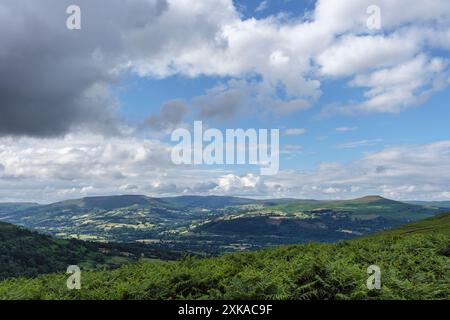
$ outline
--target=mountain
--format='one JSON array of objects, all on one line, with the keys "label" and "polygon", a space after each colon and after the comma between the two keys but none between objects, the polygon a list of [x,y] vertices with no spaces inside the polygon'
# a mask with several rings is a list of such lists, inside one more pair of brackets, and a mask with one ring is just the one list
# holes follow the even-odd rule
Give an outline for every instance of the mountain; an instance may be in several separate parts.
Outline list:
[{"label": "mountain", "polygon": [[33,207],[36,207],[40,205],[36,203],[0,203],[0,219],[7,219],[9,215],[15,212]]},{"label": "mountain", "polygon": [[107,268],[113,268],[128,262],[136,261],[142,257],[167,260],[180,258],[182,256],[176,253],[156,251],[142,245],[128,244],[109,244],[95,243],[76,240],[55,239],[48,236],[6,223],[0,222],[0,279],[17,276],[33,277],[39,274],[66,270],[69,265],[78,265],[85,270]]},{"label": "mountain", "polygon": [[349,211],[354,218],[367,219],[377,217],[381,217],[399,220],[411,221],[425,218],[433,215],[439,212],[443,212],[443,208],[438,208],[412,204],[392,200],[377,196],[368,196],[350,200],[326,201],[299,201],[277,206],[280,209],[284,211],[290,212],[306,210],[314,210],[329,209],[341,211]]},{"label": "mountain", "polygon": [[164,226],[168,223],[179,220],[185,213],[169,203],[161,199],[137,195],[123,195],[121,196],[97,197],[89,197],[80,199],[68,200],[47,205],[38,206],[16,211],[2,220],[7,222],[28,227],[60,237],[101,241],[114,239],[114,230],[123,229],[125,234],[120,240],[127,243],[126,233],[135,230],[150,230],[156,225]]},{"label": "mountain", "polygon": [[418,205],[433,207],[444,208],[450,208],[450,201],[407,201],[407,203]]},{"label": "mountain", "polygon": [[34,215],[37,220],[43,215],[47,217],[56,217],[63,214],[75,215],[81,212],[85,212],[91,210],[103,210],[107,211],[125,207],[138,206],[146,206],[169,205],[158,198],[152,198],[140,195],[122,195],[120,196],[112,196],[90,197],[79,199],[68,200],[41,206],[29,206],[16,210],[11,215],[11,219],[18,220],[22,218],[26,218],[30,215]]},{"label": "mountain", "polygon": [[267,246],[314,241],[331,242],[347,239],[397,226],[443,212],[440,208],[403,203],[376,196],[369,196],[353,200],[327,201],[288,199],[280,199],[258,200],[234,197],[206,196],[188,196],[161,198],[154,198],[141,195],[123,195],[118,196],[90,197],[59,202],[47,205],[20,207],[0,218],[7,222],[28,227],[57,237],[106,242],[137,242],[152,245],[155,249],[197,252],[206,252],[216,254],[226,251],[256,249]]},{"label": "mountain", "polygon": [[[168,264],[164,264],[144,261],[124,266],[115,270],[83,273],[82,289],[76,292],[67,290],[65,286],[66,276],[62,274],[41,275],[36,279],[13,279],[0,283],[0,299],[125,299],[129,300],[170,299],[272,300],[276,299],[303,300],[364,300],[368,299],[393,300],[449,300],[450,293],[450,212],[396,229],[371,236],[332,244],[313,243],[301,245],[282,246],[251,252],[228,254],[218,257],[203,259],[189,258]],[[372,264],[381,269],[381,288],[377,290],[367,289],[368,269]]]},{"label": "mountain", "polygon": [[169,197],[163,198],[164,201],[180,207],[189,208],[197,208],[216,209],[225,207],[230,206],[243,205],[253,203],[257,200],[248,199],[244,198],[221,196],[179,196],[177,197]]},{"label": "mountain", "polygon": [[228,242],[232,242],[243,245],[247,242],[252,242],[255,248],[270,245],[275,245],[291,243],[299,243],[315,241],[320,242],[331,242],[353,238],[360,235],[368,234],[402,225],[412,221],[429,217],[441,212],[439,208],[433,208],[403,203],[377,196],[368,196],[361,198],[350,200],[333,201],[295,200],[279,204],[268,205],[254,204],[239,212],[226,213],[212,220],[199,225],[190,230],[199,237],[217,237],[228,238]]}]

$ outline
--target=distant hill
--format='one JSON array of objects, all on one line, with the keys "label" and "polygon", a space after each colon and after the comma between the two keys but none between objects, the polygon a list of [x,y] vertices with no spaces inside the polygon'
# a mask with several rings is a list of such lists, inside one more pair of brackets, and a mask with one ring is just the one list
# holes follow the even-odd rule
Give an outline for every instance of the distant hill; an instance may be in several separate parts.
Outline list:
[{"label": "distant hill", "polygon": [[266,246],[313,241],[330,242],[354,238],[359,235],[368,234],[432,216],[443,211],[441,208],[403,203],[376,196],[369,196],[352,200],[330,201],[287,199],[271,199],[259,200],[235,197],[209,196],[188,196],[157,198],[140,195],[89,197],[63,201],[46,205],[19,205],[9,208],[7,214],[0,216],[0,220],[18,225],[22,225],[60,238],[72,238],[91,241],[112,242],[139,242],[151,244],[157,249],[184,250],[214,254],[226,251],[249,249],[256,249]]},{"label": "distant hill", "polygon": [[67,200],[46,205],[36,206],[30,206],[14,211],[10,216],[11,222],[18,222],[22,219],[26,219],[31,216],[36,219],[52,217],[56,217],[59,215],[72,215],[93,210],[113,210],[119,208],[134,206],[155,206],[159,205],[168,206],[169,204],[160,199],[139,195],[122,195],[118,196],[87,197],[79,199]]},{"label": "distant hill", "polygon": [[110,196],[88,197],[80,199],[74,200],[69,200],[49,205],[51,207],[59,207],[76,206],[82,208],[96,208],[100,209],[109,210],[136,205],[158,205],[165,204],[165,202],[158,198],[154,198],[141,195],[122,195],[118,196]]},{"label": "distant hill", "polygon": [[156,198],[139,195],[122,195],[117,196],[89,197],[63,201],[51,204],[33,207],[27,207],[11,212],[3,217],[4,221],[18,225],[22,225],[31,228],[62,238],[75,238],[84,240],[132,242],[140,240],[153,242],[158,241],[171,229],[176,231],[184,226],[188,226],[194,221],[203,219],[222,214],[224,209],[230,206],[238,206],[248,204],[256,201],[242,198],[209,196],[204,197],[194,196],[188,196],[164,198]]},{"label": "distant hill", "polygon": [[418,205],[433,207],[448,208],[450,208],[450,201],[406,201],[406,203],[408,203]]},{"label": "distant hill", "polygon": [[176,197],[170,197],[162,198],[162,200],[168,203],[182,207],[200,208],[213,209],[222,208],[228,206],[243,205],[258,202],[258,200],[249,199],[236,197],[218,196],[180,196]]},{"label": "distant hill", "polygon": [[272,244],[289,243],[299,243],[315,241],[322,242],[331,242],[353,238],[359,235],[368,234],[398,226],[420,219],[430,217],[440,212],[438,208],[433,208],[403,203],[378,196],[368,196],[361,198],[350,200],[331,201],[297,200],[260,207],[241,213],[232,212],[221,216],[213,220],[198,226],[193,231],[200,235],[217,235],[230,237],[251,238],[259,237],[260,242],[265,241]]},{"label": "distant hill", "polygon": [[249,204],[257,202],[257,200],[233,197],[209,196],[186,196],[159,198],[150,197],[142,195],[121,195],[117,196],[110,196],[88,197],[79,199],[67,200],[46,205],[38,206],[19,204],[4,204],[10,214],[11,221],[18,222],[22,219],[25,221],[30,221],[44,219],[66,215],[71,216],[95,210],[111,211],[116,209],[129,208],[157,208],[176,211],[180,212],[187,209],[197,208],[206,209],[215,209],[230,206]]},{"label": "distant hill", "polygon": [[32,207],[36,207],[40,205],[36,203],[0,203],[0,219],[5,218],[6,218],[11,214],[18,211],[27,209]]},{"label": "distant hill", "polygon": [[277,206],[277,208],[290,212],[306,210],[331,209],[336,210],[350,211],[355,218],[361,218],[380,217],[410,221],[417,220],[432,216],[440,212],[444,212],[442,208],[432,207],[401,202],[388,199],[378,196],[367,196],[365,197],[349,200],[323,201],[304,201],[300,200]]}]

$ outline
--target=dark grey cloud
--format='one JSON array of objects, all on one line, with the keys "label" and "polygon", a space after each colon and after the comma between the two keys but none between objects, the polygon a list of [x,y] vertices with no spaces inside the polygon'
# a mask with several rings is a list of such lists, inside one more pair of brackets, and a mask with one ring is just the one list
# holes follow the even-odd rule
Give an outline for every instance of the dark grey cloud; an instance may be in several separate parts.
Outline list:
[{"label": "dark grey cloud", "polygon": [[81,30],[67,30],[66,25],[66,9],[74,1],[56,0],[35,1],[31,0],[3,1],[0,6],[0,135],[54,136],[64,134],[76,128],[85,128],[90,130],[108,134],[117,132],[121,122],[117,114],[118,103],[109,90],[109,86],[119,80],[118,66],[128,59],[126,55],[129,35],[150,23],[168,7],[163,0],[146,1],[142,0],[129,1],[111,0],[78,0],[74,3],[81,7],[82,19]]},{"label": "dark grey cloud", "polygon": [[375,170],[375,172],[378,174],[382,174],[384,173],[389,169],[384,166],[380,165],[381,166],[377,166]]},{"label": "dark grey cloud", "polygon": [[236,115],[241,110],[249,95],[243,87],[235,87],[225,88],[218,87],[209,91],[207,94],[194,98],[192,102],[194,106],[198,107],[202,118],[230,119]]},{"label": "dark grey cloud", "polygon": [[152,115],[147,119],[146,124],[153,129],[161,130],[166,129],[170,130],[174,128],[174,126],[179,125],[185,118],[189,112],[189,109],[183,101],[179,100],[172,100],[167,102],[162,105],[159,113]]}]

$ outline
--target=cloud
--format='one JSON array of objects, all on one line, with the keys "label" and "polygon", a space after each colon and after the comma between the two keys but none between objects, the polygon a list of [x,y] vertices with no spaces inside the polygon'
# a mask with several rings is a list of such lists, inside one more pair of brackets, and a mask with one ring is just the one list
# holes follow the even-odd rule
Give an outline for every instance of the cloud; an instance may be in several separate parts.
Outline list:
[{"label": "cloud", "polygon": [[412,199],[435,200],[442,200],[449,199],[450,182],[450,141],[442,141],[434,143],[421,145],[406,145],[386,148],[380,151],[368,153],[359,159],[345,163],[322,163],[317,169],[306,171],[283,170],[277,176],[260,177],[258,183],[248,184],[254,186],[253,191],[260,196],[273,197],[289,197],[327,199],[331,196],[337,199],[352,198],[369,194],[379,194],[386,197],[403,200]]},{"label": "cloud", "polygon": [[[448,86],[448,66],[445,59],[439,58],[439,50],[448,50],[448,31],[450,24],[450,6],[448,1],[418,2],[412,7],[408,1],[380,1],[383,33],[369,32],[366,27],[368,0],[339,3],[328,0],[318,0],[314,9],[303,17],[287,19],[281,15],[259,19],[242,17],[231,0],[200,1],[194,5],[189,0],[77,1],[82,10],[82,30],[72,31],[65,28],[66,10],[71,1],[48,0],[39,2],[24,0],[20,4],[11,1],[0,4],[0,36],[2,43],[0,66],[0,135],[56,136],[81,129],[104,134],[120,133],[124,124],[117,111],[120,103],[111,92],[111,87],[117,85],[123,75],[131,72],[143,77],[163,78],[178,74],[193,78],[205,75],[247,82],[252,102],[260,106],[257,110],[285,116],[312,106],[322,94],[321,83],[324,79],[350,77],[352,86],[366,89],[364,100],[357,102],[337,101],[338,112],[397,112],[424,102],[433,92]],[[213,89],[194,101],[205,118],[231,117],[247,106],[248,93],[229,85],[219,93]],[[391,74],[397,80],[391,87],[378,81]]]},{"label": "cloud", "polygon": [[174,100],[166,102],[162,105],[159,113],[151,115],[145,122],[150,128],[158,130],[170,130],[174,129],[178,125],[182,123],[182,122],[189,113],[189,109],[183,101],[179,100]]},{"label": "cloud", "polygon": [[[96,2],[81,0],[76,3],[82,7],[82,30],[69,31],[64,24],[67,18],[66,9],[72,2],[51,0],[39,2],[25,0],[20,3],[12,2],[3,2],[0,6],[0,37],[2,41],[0,64],[0,135],[54,136],[64,134],[76,129],[84,129],[105,134],[120,133],[121,120],[117,113],[118,102],[110,92],[110,86],[118,80],[116,70],[121,62],[120,56],[125,48],[123,39],[118,35],[139,27],[132,24],[141,21],[152,20],[164,10],[164,4],[160,1],[101,1]],[[120,9],[120,5],[127,5],[127,15]]]},{"label": "cloud", "polygon": [[424,55],[420,55],[415,58],[406,62],[390,68],[378,70],[367,75],[358,75],[350,83],[352,86],[365,87],[371,88],[364,94],[367,100],[361,103],[349,107],[354,110],[367,111],[392,112],[397,113],[406,108],[420,104],[433,92],[441,89],[448,85],[448,79],[449,74],[446,70],[448,64],[447,60],[439,58],[428,58]]},{"label": "cloud", "polygon": [[349,76],[385,66],[392,66],[405,61],[411,59],[420,48],[420,43],[414,33],[411,33],[406,36],[400,33],[386,36],[382,35],[369,35],[361,36],[352,34],[345,35],[334,44],[321,53],[317,58],[317,62],[321,65],[321,73],[328,76]]},{"label": "cloud", "polygon": [[261,177],[251,174],[242,175],[240,176],[232,174],[228,174],[218,178],[218,184],[214,191],[215,192],[225,193],[226,194],[238,192],[239,194],[246,195],[260,195],[265,193],[266,187],[262,182]]},{"label": "cloud", "polygon": [[283,135],[288,136],[297,136],[304,135],[306,133],[306,129],[302,128],[288,128],[283,131]]},{"label": "cloud", "polygon": [[[385,148],[379,151],[367,153],[358,159],[343,163],[324,162],[314,169],[299,171],[286,169],[273,176],[260,176],[254,173],[238,174],[213,167],[175,166],[170,160],[171,146],[155,140],[144,140],[127,137],[110,137],[68,134],[63,138],[0,138],[0,197],[5,201],[43,201],[48,202],[85,196],[131,193],[158,196],[186,194],[252,196],[261,197],[329,198],[331,194],[337,198],[348,198],[371,194],[378,194],[397,199],[446,199],[450,188],[450,140],[422,145],[408,145]],[[303,152],[298,146],[286,146],[292,152]]]},{"label": "cloud", "polygon": [[359,129],[358,127],[337,127],[335,130],[338,132],[343,133],[348,132],[355,131]]},{"label": "cloud", "polygon": [[[157,140],[132,137],[127,123],[119,116],[120,103],[112,92],[130,74],[157,79],[180,75],[188,79],[209,76],[222,83],[188,102],[201,117],[212,119],[231,119],[241,114],[286,116],[313,107],[324,93],[321,83],[336,80],[345,81],[350,88],[363,91],[362,98],[332,103],[323,113],[399,112],[423,103],[435,92],[448,87],[450,76],[446,56],[449,49],[450,5],[447,0],[423,1],[418,2],[381,0],[377,3],[382,11],[382,31],[370,31],[366,27],[368,0],[352,1],[319,0],[311,11],[302,16],[290,17],[279,15],[262,18],[243,18],[231,0],[203,1],[177,0],[77,0],[82,10],[82,30],[70,31],[65,28],[67,0],[24,1],[3,1],[0,5],[0,193],[1,199],[52,200],[82,195],[107,194],[129,190],[157,195],[166,193],[241,194],[273,196],[320,197],[331,192],[337,197],[355,195],[359,192],[380,193],[397,197],[443,197],[449,193],[448,142],[417,146],[396,147],[373,153],[347,164],[323,163],[317,169],[303,172],[285,170],[270,178],[224,170],[175,167],[171,164],[169,146]],[[172,100],[162,105],[161,110],[147,119],[147,124],[156,131],[182,124],[189,109],[182,100]],[[339,145],[345,149],[377,144],[375,140],[361,140]],[[286,146],[284,150],[302,151],[294,146]]]},{"label": "cloud", "polygon": [[260,2],[258,6],[255,10],[257,12],[261,12],[266,10],[267,8],[268,10],[269,2],[268,0],[264,0]]},{"label": "cloud", "polygon": [[201,118],[208,118],[229,119],[234,117],[238,112],[242,112],[241,107],[243,107],[251,95],[250,88],[241,82],[232,81],[225,85],[221,85],[211,89],[204,95],[195,97],[192,101],[193,105],[199,109]]},{"label": "cloud", "polygon": [[[350,103],[346,101],[337,101],[339,111],[348,113],[364,111],[377,112],[398,112],[412,106],[423,103],[432,92],[449,84],[443,80],[448,69],[444,63],[442,69],[417,75],[424,81],[418,86],[408,86],[408,80],[384,94],[374,94],[380,88],[356,80],[380,71],[395,72],[395,67],[409,62],[431,52],[430,47],[447,48],[445,41],[450,23],[450,6],[444,1],[437,1],[432,4],[421,2],[412,8],[407,1],[381,1],[377,4],[382,8],[382,32],[372,32],[367,29],[367,7],[373,3],[364,0],[337,4],[328,0],[317,1],[314,10],[304,17],[287,21],[281,16],[272,16],[262,19],[241,19],[233,6],[226,6],[224,1],[220,3],[225,17],[218,22],[213,35],[209,34],[201,44],[180,48],[171,46],[172,52],[154,60],[144,59],[159,67],[146,71],[145,62],[135,66],[143,74],[153,74],[159,76],[183,74],[193,77],[205,74],[247,80],[253,75],[258,75],[258,81],[252,80],[253,94],[257,96],[258,103],[269,107],[261,110],[266,113],[268,109],[277,114],[286,115],[312,106],[322,94],[321,83],[322,79],[354,78],[350,85],[367,89],[364,101]],[[235,108],[244,108],[237,103],[231,103],[224,110],[226,116],[237,113]],[[217,108],[205,111],[215,116]],[[430,61],[440,58],[429,56]],[[154,69],[161,72],[154,74]]]},{"label": "cloud", "polygon": [[280,154],[285,156],[284,157],[288,160],[291,160],[300,155],[303,154],[304,150],[304,149],[302,146],[293,144],[286,144],[281,146]]},{"label": "cloud", "polygon": [[368,140],[365,140],[353,141],[336,145],[335,147],[338,149],[352,149],[361,147],[372,146],[376,145],[383,141],[382,139],[372,139]]}]

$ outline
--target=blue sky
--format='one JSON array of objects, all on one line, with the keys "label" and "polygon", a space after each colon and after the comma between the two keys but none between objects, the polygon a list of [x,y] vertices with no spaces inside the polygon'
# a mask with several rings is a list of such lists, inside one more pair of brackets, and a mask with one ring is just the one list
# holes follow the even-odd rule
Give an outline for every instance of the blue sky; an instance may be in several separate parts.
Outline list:
[{"label": "blue sky", "polygon": [[276,15],[280,13],[284,13],[289,15],[293,17],[302,17],[306,13],[310,11],[314,8],[315,1],[311,0],[280,0],[276,1],[272,0],[265,1],[257,0],[250,0],[246,1],[233,1],[239,10],[246,18],[250,18],[254,17],[259,19],[264,18],[271,15]]},{"label": "blue sky", "polygon": [[[83,16],[80,30],[67,30],[65,23],[69,1],[43,0],[39,6],[31,0],[24,0],[29,8],[9,2],[0,4],[0,37],[4,39],[0,53],[0,91],[5,93],[0,100],[0,201],[32,200],[43,202],[94,195],[132,193],[152,195],[211,194],[256,197],[285,197],[331,199],[353,198],[373,193],[401,200],[450,200],[450,134],[448,128],[450,92],[450,3],[444,0],[418,1],[412,7],[408,0],[377,0],[379,16],[366,12],[373,3],[369,0],[339,1],[252,0],[246,1],[221,0],[192,2],[187,0],[77,1]],[[258,167],[249,165],[177,166],[170,159],[172,131],[178,128],[191,129],[195,120],[201,120],[206,127],[221,129],[280,129],[280,172],[272,176],[261,176]],[[379,27],[373,28],[372,21],[379,21]]]}]

